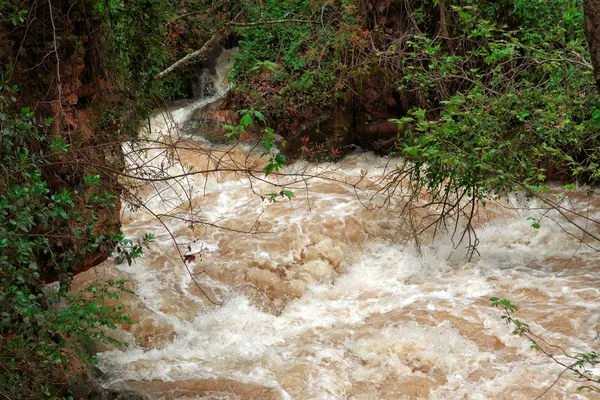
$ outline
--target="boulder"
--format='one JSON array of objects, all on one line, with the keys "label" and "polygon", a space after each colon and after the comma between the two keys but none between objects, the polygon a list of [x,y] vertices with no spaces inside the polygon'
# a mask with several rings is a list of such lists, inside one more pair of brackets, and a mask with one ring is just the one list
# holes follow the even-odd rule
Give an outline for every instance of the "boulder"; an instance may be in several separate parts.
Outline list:
[{"label": "boulder", "polygon": [[213,143],[224,143],[229,140],[226,135],[228,132],[223,125],[236,125],[240,122],[237,113],[230,109],[220,109],[217,107],[205,107],[195,111],[189,119],[183,125],[183,129],[186,134],[200,136]]}]

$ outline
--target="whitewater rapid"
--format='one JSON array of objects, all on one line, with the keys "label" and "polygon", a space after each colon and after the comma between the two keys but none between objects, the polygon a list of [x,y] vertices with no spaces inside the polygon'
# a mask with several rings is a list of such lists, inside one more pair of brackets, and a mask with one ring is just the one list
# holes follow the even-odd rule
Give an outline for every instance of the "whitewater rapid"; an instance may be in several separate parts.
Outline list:
[{"label": "whitewater rapid", "polygon": [[[522,307],[517,317],[530,323],[532,331],[572,352],[594,350],[598,328],[600,262],[595,251],[579,243],[572,228],[564,231],[546,218],[537,230],[527,218],[542,216],[541,204],[513,196],[511,204],[491,203],[478,222],[479,254],[468,260],[464,246],[456,250],[449,235],[442,234],[418,247],[409,238],[406,218],[399,214],[400,202],[393,199],[388,208],[365,209],[365,199],[377,198],[377,178],[391,160],[358,151],[333,164],[295,163],[283,172],[329,173],[292,186],[296,197],[271,203],[260,197],[276,190],[267,182],[234,172],[206,175],[201,173],[181,180],[141,185],[136,189],[146,208],[123,211],[123,232],[132,239],[153,231],[157,238],[143,258],[117,267],[110,261],[75,278],[78,286],[103,278],[126,278],[135,294],[121,299],[134,322],[113,334],[129,343],[128,347],[106,348],[98,355],[106,388],[132,389],[156,399],[534,399],[552,384],[562,369],[531,347],[529,341],[514,335],[488,300],[492,296],[505,297]],[[221,165],[262,165],[250,144],[211,146],[200,138],[184,141],[176,162],[164,162],[161,150],[150,151],[148,158],[174,176],[193,165],[197,171],[220,161]],[[181,125],[194,109],[210,102],[212,98],[153,116],[151,128],[156,138]],[[593,399],[593,394],[576,392],[577,383],[566,374],[543,399]],[[563,203],[600,220],[600,197],[571,193]],[[165,217],[168,231],[149,212],[195,217],[222,228]],[[196,256],[184,266],[179,252]],[[359,191],[347,183],[360,181],[368,173]],[[596,233],[599,226],[587,226]]]}]

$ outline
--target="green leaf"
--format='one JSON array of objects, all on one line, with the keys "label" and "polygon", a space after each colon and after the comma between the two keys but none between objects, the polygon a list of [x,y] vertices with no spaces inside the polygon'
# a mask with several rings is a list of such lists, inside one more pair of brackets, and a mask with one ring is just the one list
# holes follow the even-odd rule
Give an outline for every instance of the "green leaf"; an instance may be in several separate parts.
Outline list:
[{"label": "green leaf", "polygon": [[404,153],[405,154],[409,156],[416,156],[418,155],[420,150],[420,146],[413,146],[409,147],[405,147],[403,151]]},{"label": "green leaf", "polygon": [[254,113],[257,119],[258,118],[261,122],[265,123],[266,121],[264,116],[261,112],[257,111],[254,112]]},{"label": "green leaf", "polygon": [[264,174],[265,172],[265,176],[266,176],[270,175],[273,171],[275,167],[275,165],[271,163],[268,163],[263,169]]},{"label": "green leaf", "polygon": [[280,166],[284,165],[284,164],[286,161],[286,156],[281,153],[277,153],[275,157],[275,163],[279,165]]},{"label": "green leaf", "polygon": [[240,120],[240,126],[241,126],[245,129],[249,127],[252,123],[253,122],[252,117],[250,114],[244,114]]}]

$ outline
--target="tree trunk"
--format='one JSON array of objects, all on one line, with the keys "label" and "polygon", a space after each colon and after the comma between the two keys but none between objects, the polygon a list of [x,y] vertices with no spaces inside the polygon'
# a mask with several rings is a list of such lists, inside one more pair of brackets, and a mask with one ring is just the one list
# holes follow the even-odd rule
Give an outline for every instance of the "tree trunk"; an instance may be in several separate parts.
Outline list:
[{"label": "tree trunk", "polygon": [[439,0],[439,10],[440,26],[440,30],[447,44],[449,51],[452,56],[455,54],[453,45],[452,40],[449,36],[449,33],[446,18],[446,0]]},{"label": "tree trunk", "polygon": [[586,36],[590,49],[591,60],[593,66],[596,85],[600,92],[600,0],[584,0],[584,27]]}]

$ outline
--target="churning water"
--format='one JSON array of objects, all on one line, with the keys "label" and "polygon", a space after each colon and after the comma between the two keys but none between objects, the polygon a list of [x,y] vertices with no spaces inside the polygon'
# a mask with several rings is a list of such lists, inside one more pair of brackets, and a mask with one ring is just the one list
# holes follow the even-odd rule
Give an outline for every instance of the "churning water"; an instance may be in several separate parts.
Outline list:
[{"label": "churning water", "polygon": [[[123,231],[132,238],[154,231],[157,239],[143,258],[130,265],[114,266],[111,261],[77,277],[79,285],[103,277],[128,279],[136,294],[123,300],[134,323],[117,334],[131,344],[125,348],[106,348],[99,356],[107,387],[136,390],[156,399],[535,399],[553,383],[562,369],[531,347],[526,339],[514,336],[487,299],[492,296],[504,297],[523,307],[516,316],[530,323],[532,331],[571,352],[593,350],[598,329],[600,261],[595,251],[577,241],[575,228],[562,229],[546,218],[537,230],[526,217],[541,215],[540,205],[513,199],[518,211],[499,203],[490,204],[479,219],[479,253],[469,261],[461,249],[455,251],[450,237],[440,236],[417,247],[408,238],[407,223],[393,198],[388,208],[366,209],[363,201],[376,193],[375,179],[391,161],[368,153],[353,153],[338,163],[327,165],[296,163],[285,172],[329,173],[292,186],[296,197],[271,203],[260,198],[275,190],[269,183],[235,171],[237,167],[261,162],[248,145],[210,147],[197,141],[186,141],[177,165],[168,163],[162,150],[148,151],[147,164],[175,175],[182,171],[212,169],[217,163],[228,171],[142,186],[137,191],[147,209],[123,212]],[[153,138],[184,122],[195,108],[212,101],[212,97],[152,118]],[[594,395],[574,391],[578,384],[566,373],[543,399],[584,399]],[[600,220],[600,196],[569,195],[563,203]],[[163,217],[168,233],[149,211],[179,218]],[[221,228],[188,221],[200,218]],[[588,221],[587,229],[597,233],[599,226]],[[193,256],[184,265],[179,252]],[[223,76],[222,61],[215,80]],[[360,182],[358,191],[347,183]],[[196,286],[187,269],[195,274]]]}]

